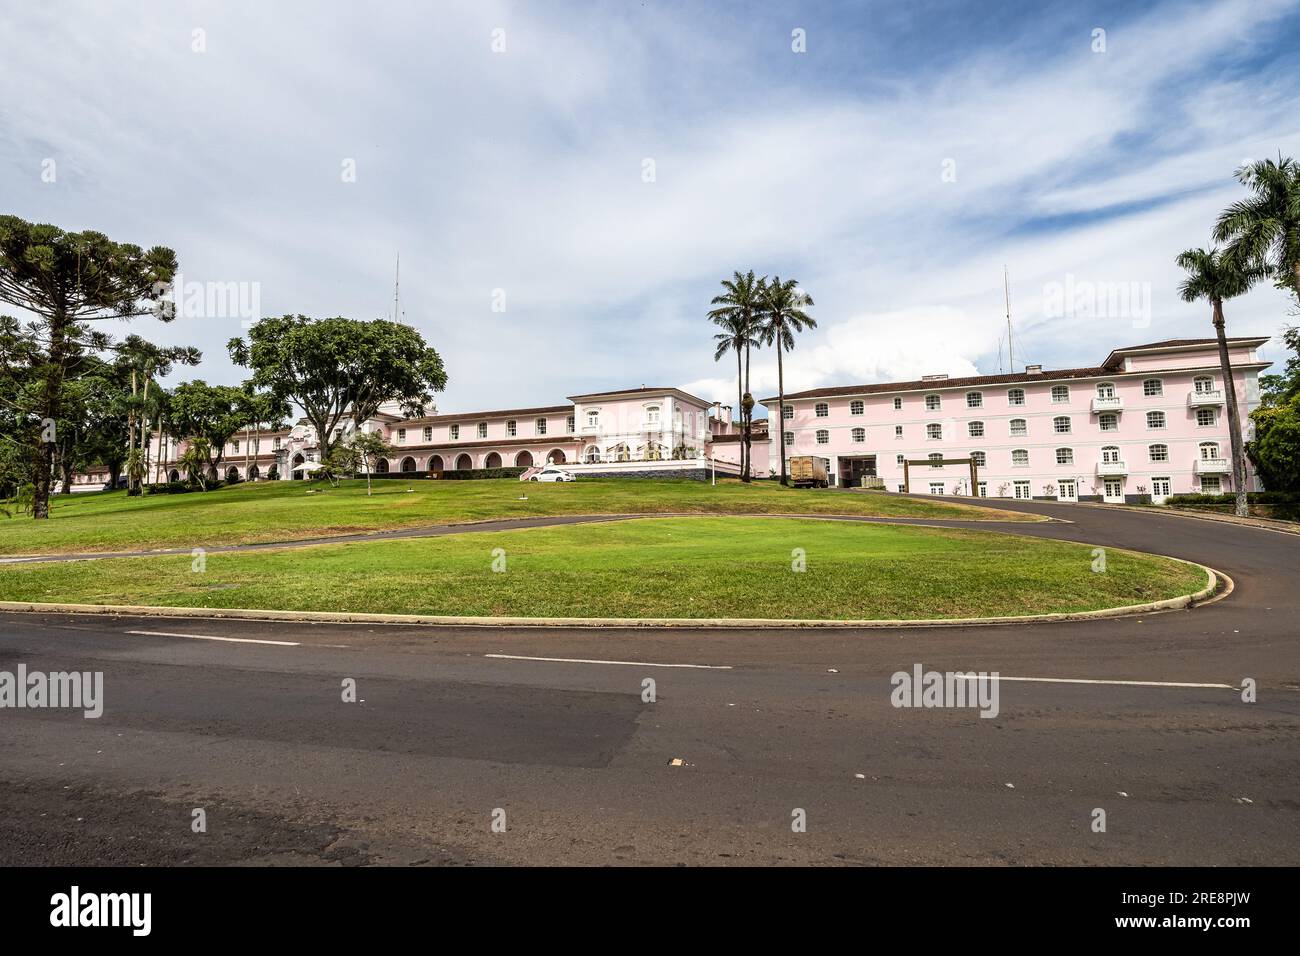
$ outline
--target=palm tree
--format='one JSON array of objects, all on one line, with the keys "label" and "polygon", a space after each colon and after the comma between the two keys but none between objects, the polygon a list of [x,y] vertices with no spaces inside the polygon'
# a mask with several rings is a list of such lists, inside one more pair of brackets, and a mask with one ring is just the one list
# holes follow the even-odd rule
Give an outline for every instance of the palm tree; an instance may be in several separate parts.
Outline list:
[{"label": "palm tree", "polygon": [[796,333],[816,328],[816,323],[803,309],[814,304],[810,296],[799,287],[796,279],[782,281],[779,276],[766,283],[758,333],[764,345],[776,345],[778,361],[778,416],[777,425],[780,436],[781,485],[788,485],[784,423],[784,404],[783,353],[794,349]]},{"label": "palm tree", "polygon": [[1237,179],[1251,191],[1250,198],[1233,203],[1220,216],[1214,231],[1214,241],[1230,243],[1225,249],[1243,271],[1252,269],[1275,278],[1280,286],[1289,290],[1300,304],[1300,162],[1279,155],[1277,162],[1265,160],[1243,166],[1237,172]]},{"label": "palm tree", "polygon": [[1239,296],[1248,290],[1261,273],[1241,268],[1240,261],[1229,252],[1197,248],[1184,251],[1177,257],[1176,264],[1188,271],[1188,276],[1178,289],[1184,301],[1208,300],[1212,307],[1212,319],[1216,334],[1228,416],[1236,501],[1235,514],[1243,517],[1248,515],[1245,466],[1240,419],[1225,330],[1223,300]]},{"label": "palm tree", "polygon": [[[738,376],[742,379],[738,387],[743,437],[742,454],[742,481],[750,482],[751,437],[750,422],[753,401],[749,387],[750,348],[757,346],[756,329],[767,277],[756,278],[754,270],[744,273],[734,272],[733,278],[721,282],[726,292],[713,298],[711,304],[718,307],[707,313],[710,319],[736,338],[744,353],[743,373],[738,350]],[[722,353],[715,353],[716,361]]]},{"label": "palm tree", "polygon": [[177,460],[177,465],[183,469],[192,483],[197,483],[203,491],[206,491],[209,445],[205,438],[189,438],[185,453]]},{"label": "palm tree", "polygon": [[[715,344],[715,361],[720,361],[730,350],[735,352],[737,364],[738,410],[743,413],[743,394],[744,390],[743,357],[752,346],[757,346],[757,342],[744,326],[739,318],[732,316],[721,320],[715,319],[715,323],[726,329],[714,335]],[[748,472],[746,450],[743,441],[741,445],[742,467],[742,477],[748,481]]]}]

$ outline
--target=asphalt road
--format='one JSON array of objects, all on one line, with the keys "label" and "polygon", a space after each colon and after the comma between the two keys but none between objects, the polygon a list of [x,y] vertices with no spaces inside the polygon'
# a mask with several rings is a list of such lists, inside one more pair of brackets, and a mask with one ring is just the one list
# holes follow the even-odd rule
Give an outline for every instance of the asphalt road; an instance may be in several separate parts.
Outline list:
[{"label": "asphalt road", "polygon": [[[103,670],[106,703],[98,720],[67,710],[0,709],[0,864],[483,864],[487,863],[788,864],[1046,863],[1293,864],[1300,862],[1300,538],[1261,529],[1159,514],[1082,506],[996,503],[1067,520],[1001,530],[1154,551],[1205,563],[1232,576],[1237,589],[1227,599],[1183,612],[1063,624],[852,631],[564,630],[335,625],[0,614],[0,670]],[[927,669],[1000,672],[999,714],[986,720],[974,710],[891,707],[889,676],[919,663]],[[1245,704],[1237,687],[1248,677],[1258,684],[1258,702]],[[356,681],[357,701],[342,701],[344,679]],[[205,810],[206,833],[193,832],[194,809]],[[644,679],[655,680],[656,700],[643,701]],[[1105,810],[1106,832],[1093,832],[1096,809]],[[505,832],[493,832],[494,811],[504,811]],[[807,831],[790,826],[801,809]]]}]

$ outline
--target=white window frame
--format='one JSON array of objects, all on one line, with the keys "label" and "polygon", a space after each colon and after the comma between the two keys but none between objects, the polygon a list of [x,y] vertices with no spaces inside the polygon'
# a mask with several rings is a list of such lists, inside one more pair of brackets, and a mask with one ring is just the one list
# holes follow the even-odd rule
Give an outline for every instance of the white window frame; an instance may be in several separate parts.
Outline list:
[{"label": "white window frame", "polygon": [[1143,393],[1145,397],[1159,397],[1163,396],[1163,383],[1162,379],[1156,378],[1151,379],[1147,379],[1143,381]]},{"label": "white window frame", "polygon": [[1073,449],[1069,447],[1060,447],[1055,449],[1055,461],[1058,466],[1072,466],[1074,463],[1074,456]]},{"label": "white window frame", "polygon": [[966,403],[968,408],[979,408],[983,407],[983,393],[979,391],[966,392]]},{"label": "white window frame", "polygon": [[1118,415],[1112,412],[1102,413],[1098,418],[1098,422],[1099,430],[1105,432],[1118,431],[1119,424]]},{"label": "white window frame", "polygon": [[[1027,437],[1027,419],[1019,418],[1008,420],[1009,435],[1012,437]],[[1019,423],[1019,429],[1017,429],[1017,423]]]},{"label": "white window frame", "polygon": [[477,434],[480,439],[484,439],[488,437],[488,422],[481,422],[477,424]]},{"label": "white window frame", "polygon": [[926,428],[927,440],[942,440],[943,436],[941,423],[927,423]]},{"label": "white window frame", "polygon": [[451,440],[459,440],[460,434],[460,424],[453,424],[449,426],[449,436]]},{"label": "white window frame", "polygon": [[506,421],[506,433],[507,437],[517,437],[517,420],[511,419]]},{"label": "white window frame", "polygon": [[865,403],[861,400],[854,400],[850,402],[850,414],[853,416],[862,416],[865,412]]},{"label": "white window frame", "polygon": [[1070,434],[1072,430],[1071,419],[1067,416],[1056,416],[1053,420],[1053,429],[1055,434]]},{"label": "white window frame", "polygon": [[938,394],[930,394],[925,396],[925,407],[927,411],[931,411],[940,410],[942,406],[942,396]]},{"label": "white window frame", "polygon": [[824,402],[815,403],[814,410],[814,414],[816,418],[825,418],[829,417],[829,404]]},{"label": "white window frame", "polygon": [[985,437],[985,423],[981,420],[968,421],[968,437],[981,438]]},{"label": "white window frame", "polygon": [[546,435],[548,427],[547,419],[544,417],[538,417],[535,422],[535,435]]},{"label": "white window frame", "polygon": [[1164,430],[1167,426],[1167,418],[1164,411],[1158,410],[1154,410],[1146,412],[1146,425],[1149,430]]},{"label": "white window frame", "polygon": [[1009,406],[1018,407],[1023,407],[1026,403],[1025,389],[1021,388],[1013,388],[1007,390],[1007,402]]},{"label": "white window frame", "polygon": [[1069,386],[1059,384],[1052,386],[1050,393],[1051,404],[1068,404],[1070,400],[1070,390]]},{"label": "white window frame", "polygon": [[829,431],[826,429],[818,429],[815,434],[815,438],[816,444],[821,445],[829,444]]},{"label": "white window frame", "polygon": [[866,440],[866,429],[861,427],[854,427],[851,432],[851,440],[855,443],[864,443]]},{"label": "white window frame", "polygon": [[[1169,451],[1167,443],[1154,443],[1148,446],[1148,459],[1152,462],[1165,462],[1169,461]],[[1161,450],[1157,455],[1157,449]]]},{"label": "white window frame", "polygon": [[[1011,450],[1011,457],[1012,467],[1019,468],[1026,468],[1030,466],[1029,450],[1024,448],[1020,448]],[[1018,460],[1019,456],[1023,456],[1023,460]]]},{"label": "white window frame", "polygon": [[[1213,408],[1199,408],[1196,412],[1196,419],[1197,427],[1215,427],[1217,424],[1217,411]],[[1204,418],[1209,420],[1202,420]]]}]

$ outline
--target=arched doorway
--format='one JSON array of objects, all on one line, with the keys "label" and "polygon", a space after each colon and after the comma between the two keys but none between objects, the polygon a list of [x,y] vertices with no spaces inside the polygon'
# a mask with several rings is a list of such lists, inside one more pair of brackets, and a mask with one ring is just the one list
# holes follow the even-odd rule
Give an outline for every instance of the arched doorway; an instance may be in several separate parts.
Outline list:
[{"label": "arched doorway", "polygon": [[440,471],[444,470],[444,463],[442,457],[439,455],[433,455],[429,461],[428,469],[431,471]]},{"label": "arched doorway", "polygon": [[584,453],[584,461],[588,463],[598,463],[601,459],[601,455],[599,447],[595,445],[592,445],[587,447]]},{"label": "arched doorway", "polygon": [[293,480],[303,480],[303,473],[299,468],[305,461],[305,456],[300,453],[293,456],[291,467],[291,476]]},{"label": "arched doorway", "polygon": [[408,456],[402,460],[400,469],[403,474],[413,474],[416,470],[416,462],[414,458]]},{"label": "arched doorway", "polygon": [[256,465],[252,465],[249,471],[248,478],[251,481],[257,481],[260,477],[260,468]]},{"label": "arched doorway", "polygon": [[180,482],[180,476],[179,472],[175,468],[169,472],[168,480],[171,482]]},{"label": "arched doorway", "polygon": [[231,466],[226,473],[226,480],[230,483],[234,483],[239,481],[239,471],[237,467]]},{"label": "arched doorway", "polygon": [[456,470],[470,470],[473,466],[471,457],[467,454],[461,454],[456,460]]},{"label": "arched doorway", "polygon": [[533,457],[529,451],[523,449],[516,457],[514,465],[527,468],[534,466]]},{"label": "arched doorway", "polygon": [[501,468],[501,456],[495,452],[490,452],[485,460],[484,468]]},{"label": "arched doorway", "polygon": [[561,449],[554,449],[547,455],[547,461],[552,464],[565,464],[567,460],[564,451]]},{"label": "arched doorway", "polygon": [[375,473],[380,474],[387,474],[389,471],[389,461],[385,458],[380,458],[376,460]]}]

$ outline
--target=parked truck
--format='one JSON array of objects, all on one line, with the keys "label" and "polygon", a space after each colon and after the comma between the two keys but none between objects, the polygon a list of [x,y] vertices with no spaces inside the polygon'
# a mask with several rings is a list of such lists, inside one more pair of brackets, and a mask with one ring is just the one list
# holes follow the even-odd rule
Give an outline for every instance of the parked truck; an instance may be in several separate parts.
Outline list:
[{"label": "parked truck", "polygon": [[790,483],[796,487],[816,487],[825,488],[829,486],[828,478],[830,467],[829,459],[817,456],[792,456],[790,460]]}]

